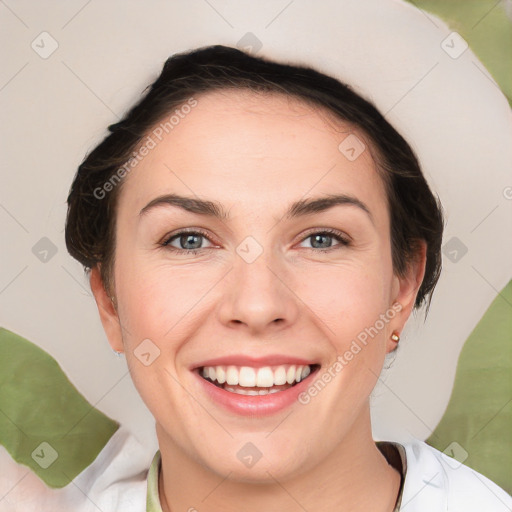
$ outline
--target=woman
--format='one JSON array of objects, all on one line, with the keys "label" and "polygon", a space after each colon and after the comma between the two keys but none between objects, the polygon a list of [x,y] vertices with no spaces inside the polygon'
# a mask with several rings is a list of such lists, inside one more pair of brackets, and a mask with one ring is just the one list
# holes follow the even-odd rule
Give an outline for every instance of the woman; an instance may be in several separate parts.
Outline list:
[{"label": "woman", "polygon": [[308,68],[263,60],[228,47],[212,46],[171,57],[148,92],[80,166],[70,192],[66,236],[68,251],[87,268],[103,325],[113,350],[125,353],[133,381],[155,419],[159,447],[148,476],[148,510],[246,510],[338,510],[390,512],[396,510],[502,510],[509,497],[493,483],[465,468],[451,469],[439,452],[420,442],[405,445],[373,442],[368,401],[387,355],[395,350],[411,310],[428,304],[440,273],[443,222],[440,204],[432,194],[409,145],[370,103],[336,80]]}]

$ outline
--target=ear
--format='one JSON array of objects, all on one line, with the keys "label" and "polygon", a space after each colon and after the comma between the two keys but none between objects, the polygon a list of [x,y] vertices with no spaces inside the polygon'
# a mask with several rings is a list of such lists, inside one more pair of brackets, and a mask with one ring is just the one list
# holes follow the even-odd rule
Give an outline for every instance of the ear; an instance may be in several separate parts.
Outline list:
[{"label": "ear", "polygon": [[95,299],[102,324],[110,345],[112,349],[118,352],[124,352],[122,337],[122,332],[117,311],[111,299],[105,289],[98,265],[91,270],[90,279],[90,285]]},{"label": "ear", "polygon": [[395,275],[392,290],[392,307],[395,311],[400,308],[400,309],[389,325],[391,330],[387,342],[386,353],[390,353],[397,348],[397,342],[391,339],[391,333],[396,332],[400,335],[404,328],[405,324],[413,310],[417,295],[425,274],[426,258],[426,252],[427,246],[425,241],[422,240],[418,242],[418,248],[416,252],[415,259],[410,262],[404,276],[399,276]]}]

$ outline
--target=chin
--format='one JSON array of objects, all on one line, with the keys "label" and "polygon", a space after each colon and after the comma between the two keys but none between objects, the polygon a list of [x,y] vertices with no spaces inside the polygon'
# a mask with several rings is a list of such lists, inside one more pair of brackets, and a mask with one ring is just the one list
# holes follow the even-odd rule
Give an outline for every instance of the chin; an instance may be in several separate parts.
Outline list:
[{"label": "chin", "polygon": [[[275,484],[275,480],[286,481],[311,469],[312,462],[306,455],[304,449],[299,446],[295,447],[285,447],[278,437],[271,441],[265,438],[269,432],[265,432],[260,435],[261,442],[256,435],[240,436],[236,441],[231,440],[230,445],[216,452],[209,450],[201,457],[202,465],[223,478],[228,475],[229,480],[235,482],[257,484]],[[291,453],[296,453],[297,457],[291,457]]]}]

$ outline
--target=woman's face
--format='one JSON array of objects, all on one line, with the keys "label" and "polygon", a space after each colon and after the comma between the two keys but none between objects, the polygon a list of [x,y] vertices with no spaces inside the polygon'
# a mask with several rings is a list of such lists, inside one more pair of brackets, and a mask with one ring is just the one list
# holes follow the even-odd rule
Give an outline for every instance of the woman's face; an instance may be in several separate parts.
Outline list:
[{"label": "woman's face", "polygon": [[[109,306],[95,271],[91,281],[110,343],[115,349],[124,351],[135,385],[156,420],[160,447],[181,453],[217,474],[253,481],[282,480],[310,469],[349,443],[356,447],[370,436],[368,398],[380,374],[386,353],[395,347],[389,338],[394,330],[400,331],[411,309],[421,276],[399,279],[393,273],[390,243],[390,226],[385,190],[367,146],[360,155],[362,136],[339,123],[337,129],[316,111],[294,99],[278,95],[225,91],[196,96],[197,105],[164,135],[125,179],[118,203],[114,276],[117,311]],[[203,378],[203,373],[225,384]]]}]

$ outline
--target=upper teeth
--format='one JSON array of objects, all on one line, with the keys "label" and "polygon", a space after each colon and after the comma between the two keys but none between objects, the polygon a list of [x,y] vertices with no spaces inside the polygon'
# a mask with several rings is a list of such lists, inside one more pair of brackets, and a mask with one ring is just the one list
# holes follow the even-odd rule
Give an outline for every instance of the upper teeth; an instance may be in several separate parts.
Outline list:
[{"label": "upper teeth", "polygon": [[274,367],[268,366],[259,368],[255,368],[246,366],[239,367],[233,366],[227,366],[203,367],[202,372],[203,377],[216,381],[220,384],[237,385],[244,387],[271,387],[275,385],[293,384],[295,382],[299,382],[310,374],[311,370],[310,365],[283,365]]}]

